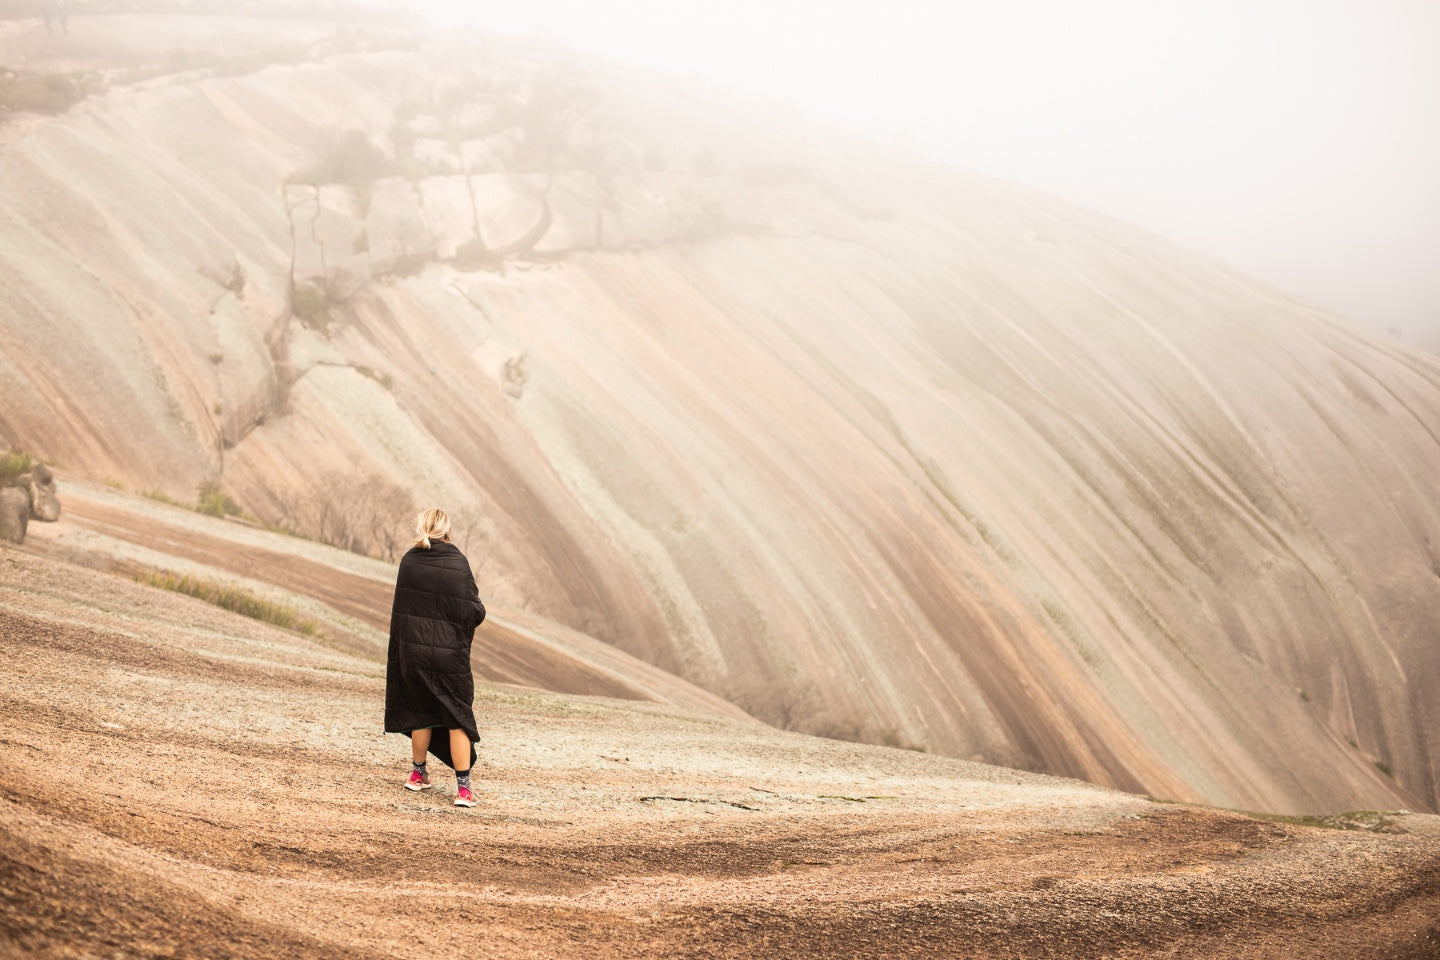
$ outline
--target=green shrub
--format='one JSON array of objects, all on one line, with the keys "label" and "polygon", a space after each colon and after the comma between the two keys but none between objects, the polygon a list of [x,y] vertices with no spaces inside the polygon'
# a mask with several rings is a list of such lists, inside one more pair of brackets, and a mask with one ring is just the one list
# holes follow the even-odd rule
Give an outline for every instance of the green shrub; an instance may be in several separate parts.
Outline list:
[{"label": "green shrub", "polygon": [[238,515],[242,512],[239,504],[222,490],[218,482],[210,480],[201,483],[197,492],[197,499],[196,510],[201,513],[213,516],[222,517],[229,515]]},{"label": "green shrub", "polygon": [[22,451],[8,451],[0,454],[0,483],[8,482],[29,471],[33,465],[31,455]]},{"label": "green shrub", "polygon": [[493,260],[479,236],[474,236],[457,247],[452,263],[458,270],[473,271]]},{"label": "green shrub", "polygon": [[52,74],[16,73],[0,70],[0,107],[7,107],[14,110],[48,114],[58,114],[66,111],[83,97],[85,92],[81,84],[68,76]]},{"label": "green shrub", "polygon": [[331,302],[327,293],[318,286],[308,283],[303,283],[292,288],[291,295],[291,312],[307,327],[325,333],[331,321],[330,308]]},{"label": "green shrub", "polygon": [[245,589],[227,586],[188,575],[180,575],[170,572],[153,572],[135,576],[138,582],[174,592],[182,593],[245,616],[308,635],[316,634],[317,627],[313,621],[303,618],[291,607],[259,597]]},{"label": "green shrub", "polygon": [[292,182],[314,184],[347,184],[363,195],[368,193],[369,184],[385,173],[388,164],[386,156],[363,131],[353,129],[339,134],[314,162],[291,177]]}]

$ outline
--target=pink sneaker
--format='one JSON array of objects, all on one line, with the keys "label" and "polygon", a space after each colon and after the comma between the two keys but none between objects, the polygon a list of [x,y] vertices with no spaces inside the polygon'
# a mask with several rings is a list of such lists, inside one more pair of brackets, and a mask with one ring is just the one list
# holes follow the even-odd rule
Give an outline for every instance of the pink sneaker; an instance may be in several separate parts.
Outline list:
[{"label": "pink sneaker", "polygon": [[428,774],[423,775],[418,771],[412,770],[409,778],[404,785],[406,790],[417,791],[431,789],[432,785]]},{"label": "pink sneaker", "polygon": [[459,787],[453,805],[465,807],[474,807],[476,802],[470,789],[466,787]]}]

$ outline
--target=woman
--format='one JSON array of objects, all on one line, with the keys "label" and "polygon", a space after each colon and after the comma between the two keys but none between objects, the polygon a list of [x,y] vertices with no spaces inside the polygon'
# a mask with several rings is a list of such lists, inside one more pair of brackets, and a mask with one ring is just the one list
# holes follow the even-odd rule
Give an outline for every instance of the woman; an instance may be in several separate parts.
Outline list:
[{"label": "woman", "polygon": [[467,559],[450,541],[450,520],[443,510],[431,507],[418,516],[414,546],[401,558],[391,615],[384,731],[406,733],[412,740],[412,771],[404,787],[415,792],[432,787],[427,768],[427,751],[455,770],[457,778],[456,806],[474,807],[469,775],[476,756],[474,745],[479,739],[473,712],[474,683],[470,665],[470,649],[474,631],[486,616]]}]

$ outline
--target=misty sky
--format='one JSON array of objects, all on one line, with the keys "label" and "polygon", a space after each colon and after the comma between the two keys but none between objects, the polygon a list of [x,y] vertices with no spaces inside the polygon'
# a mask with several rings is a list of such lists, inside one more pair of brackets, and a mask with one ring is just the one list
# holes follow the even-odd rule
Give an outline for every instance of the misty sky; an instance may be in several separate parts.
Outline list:
[{"label": "misty sky", "polygon": [[1440,349],[1440,0],[1110,0],[971,3],[783,0],[514,0],[508,3],[413,0],[436,20],[548,35],[579,49],[704,81],[715,87],[786,100],[823,119],[949,162],[1031,184],[1169,236],[1332,310]]}]

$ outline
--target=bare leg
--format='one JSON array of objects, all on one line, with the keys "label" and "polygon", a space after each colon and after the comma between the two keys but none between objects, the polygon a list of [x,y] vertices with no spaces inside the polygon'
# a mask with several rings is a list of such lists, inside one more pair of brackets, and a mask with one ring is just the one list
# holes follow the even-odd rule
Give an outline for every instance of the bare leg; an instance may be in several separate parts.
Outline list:
[{"label": "bare leg", "polygon": [[412,759],[416,764],[425,763],[431,739],[432,729],[426,728],[412,731],[411,735],[412,747]]},{"label": "bare leg", "polygon": [[468,736],[463,729],[449,729],[449,736],[452,764],[457,773],[468,772],[470,758],[471,746]]}]

